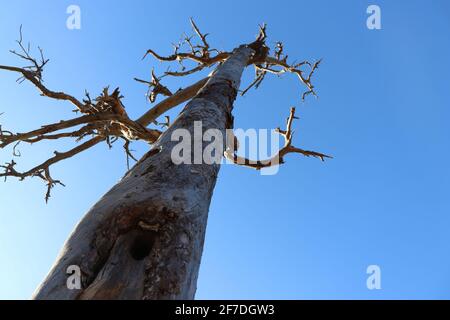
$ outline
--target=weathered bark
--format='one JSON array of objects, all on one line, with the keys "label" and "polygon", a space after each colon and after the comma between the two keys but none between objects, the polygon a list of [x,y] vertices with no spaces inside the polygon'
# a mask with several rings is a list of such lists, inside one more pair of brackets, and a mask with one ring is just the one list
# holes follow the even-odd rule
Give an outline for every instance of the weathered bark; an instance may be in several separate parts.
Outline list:
[{"label": "weathered bark", "polygon": [[[202,121],[203,131],[211,128],[218,129],[225,135],[225,130],[233,125],[231,113],[243,70],[255,52],[248,46],[241,46],[220,66],[194,98],[189,102],[172,125],[160,138],[153,147],[126,175],[123,179],[100,199],[89,211],[77,226],[65,244],[57,260],[46,278],[34,294],[35,299],[194,299],[206,227],[209,206],[219,169],[219,164],[187,164],[175,165],[171,158],[171,150],[178,142],[170,140],[173,130],[185,128],[194,136],[194,121]],[[69,265],[78,265],[82,272],[82,290],[71,290],[66,287],[67,276],[66,271]]]}]

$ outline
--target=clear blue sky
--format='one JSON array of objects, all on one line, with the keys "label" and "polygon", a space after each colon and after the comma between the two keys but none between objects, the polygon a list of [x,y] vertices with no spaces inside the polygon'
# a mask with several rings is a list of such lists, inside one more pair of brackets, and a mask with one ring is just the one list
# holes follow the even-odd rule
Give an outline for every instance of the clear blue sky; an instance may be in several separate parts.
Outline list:
[{"label": "clear blue sky", "polygon": [[[81,98],[85,88],[95,95],[106,85],[120,86],[128,112],[134,118],[149,108],[144,96],[145,87],[133,81],[133,77],[147,77],[152,65],[160,71],[164,67],[152,60],[140,61],[147,47],[167,54],[183,31],[190,32],[188,17],[193,16],[201,28],[210,33],[210,42],[219,48],[227,50],[253,39],[259,22],[267,22],[270,45],[281,39],[290,57],[301,59],[325,58],[314,80],[320,97],[300,103],[300,86],[294,77],[270,78],[259,89],[235,101],[236,128],[275,128],[283,123],[291,105],[297,106],[301,120],[296,123],[295,145],[332,154],[335,158],[327,163],[292,155],[276,176],[261,176],[253,170],[231,166],[222,167],[211,205],[205,248],[199,277],[197,298],[307,299],[450,298],[450,171],[448,165],[450,128],[449,124],[450,24],[450,4],[446,1],[278,1],[245,1],[233,2],[195,1],[78,1],[2,1],[0,9],[0,64],[21,64],[8,50],[14,47],[20,23],[26,38],[43,47],[50,61],[45,74],[46,85],[57,90],[65,90]],[[66,183],[67,187],[55,189],[49,205],[44,202],[44,185],[38,180],[0,182],[0,298],[28,298],[49,269],[65,239],[87,209],[121,177],[125,169],[125,159],[120,144],[111,150],[102,145],[53,168],[53,175]],[[15,83],[16,76],[2,71],[0,75],[0,124],[21,131],[30,130],[43,123],[73,116],[69,105],[40,97],[31,85]],[[44,159],[55,150],[66,150],[71,143],[58,142],[43,146],[22,147],[21,165],[25,168]],[[366,29],[366,9],[369,4],[379,4],[382,14],[382,31]],[[382,273],[382,289],[373,291],[366,289],[366,267],[372,264],[380,265]],[[66,9],[71,3],[81,6],[81,30],[67,30]],[[0,161],[11,160],[11,150],[0,150]],[[169,82],[176,89],[197,78]],[[250,81],[253,70],[244,74],[244,83]],[[145,147],[137,143],[138,154],[143,154]]]}]

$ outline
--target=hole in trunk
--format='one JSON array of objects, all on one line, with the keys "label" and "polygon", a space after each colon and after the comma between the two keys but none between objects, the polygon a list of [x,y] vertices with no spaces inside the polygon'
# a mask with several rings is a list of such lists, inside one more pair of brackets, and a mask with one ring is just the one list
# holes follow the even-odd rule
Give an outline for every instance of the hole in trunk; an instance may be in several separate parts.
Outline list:
[{"label": "hole in trunk", "polygon": [[130,255],[136,260],[142,260],[149,255],[155,242],[156,234],[155,232],[147,231],[144,233],[140,234],[136,236],[131,245],[130,250]]}]

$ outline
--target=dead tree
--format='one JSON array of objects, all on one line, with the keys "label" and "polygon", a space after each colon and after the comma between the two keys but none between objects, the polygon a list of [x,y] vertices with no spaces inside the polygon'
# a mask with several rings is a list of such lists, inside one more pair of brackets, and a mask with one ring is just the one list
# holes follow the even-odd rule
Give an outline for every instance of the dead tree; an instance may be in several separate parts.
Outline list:
[{"label": "dead tree", "polygon": [[[1,178],[15,177],[21,180],[34,177],[43,180],[46,185],[45,201],[49,200],[51,189],[62,182],[51,175],[50,169],[54,164],[71,157],[101,142],[111,145],[120,140],[128,157],[133,158],[129,148],[130,141],[143,140],[150,145],[149,151],[126,173],[124,177],[93,206],[79,223],[64,245],[60,254],[46,278],[33,295],[34,299],[194,299],[209,207],[220,164],[174,164],[170,152],[177,142],[171,139],[172,132],[181,128],[193,133],[195,121],[202,121],[203,129],[218,129],[226,138],[226,129],[233,128],[232,105],[238,93],[244,94],[252,87],[257,88],[268,74],[280,75],[286,73],[294,74],[307,89],[301,98],[316,94],[311,80],[321,61],[289,63],[281,42],[277,43],[272,56],[266,42],[266,27],[261,25],[256,41],[238,46],[228,53],[211,48],[207,38],[191,19],[194,36],[185,36],[181,42],[175,45],[173,54],[164,57],[152,50],[147,51],[143,58],[151,56],[160,61],[180,64],[176,71],[169,70],[159,77],[152,71],[150,80],[135,79],[148,87],[148,99],[152,104],[161,96],[165,97],[136,120],[129,119],[118,87],[111,91],[107,87],[93,100],[87,92],[82,100],[66,93],[54,91],[46,87],[43,80],[43,71],[48,61],[39,48],[39,58],[33,56],[29,45],[24,44],[21,30],[18,42],[19,50],[11,52],[27,62],[29,66],[19,67],[0,65],[0,69],[16,73],[20,76],[18,82],[29,81],[46,97],[71,103],[79,115],[71,119],[44,125],[37,129],[23,133],[15,133],[0,127],[0,148],[11,146],[13,154],[17,155],[16,147],[21,143],[34,143],[57,139],[72,138],[78,143],[73,149],[63,152],[56,152],[48,160],[26,171],[19,171],[15,159],[2,165]],[[295,117],[295,109],[291,108],[286,127],[277,131],[285,138],[285,144],[273,158],[265,161],[245,159],[237,155],[237,147],[225,147],[220,152],[233,162],[258,169],[282,163],[287,154],[294,153],[325,159],[326,155],[292,146],[292,124]],[[180,77],[198,72],[207,68],[214,68],[209,76],[174,93],[161,83],[164,77]],[[72,290],[67,287],[67,268],[72,265],[80,266],[82,289]],[[189,100],[174,122],[161,124],[157,121],[166,111]],[[239,89],[242,72],[248,65],[255,68],[255,80],[244,90]],[[191,68],[185,67],[186,63],[194,64]]]}]

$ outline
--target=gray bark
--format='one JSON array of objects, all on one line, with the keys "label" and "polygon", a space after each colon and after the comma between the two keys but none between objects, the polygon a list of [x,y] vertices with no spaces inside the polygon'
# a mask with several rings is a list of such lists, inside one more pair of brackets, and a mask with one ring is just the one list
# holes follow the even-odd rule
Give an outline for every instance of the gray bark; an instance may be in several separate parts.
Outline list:
[{"label": "gray bark", "polygon": [[[101,198],[88,212],[76,227],[64,245],[60,254],[46,278],[33,295],[33,299],[194,299],[199,268],[203,247],[209,207],[220,164],[187,164],[175,165],[171,159],[171,149],[179,142],[171,141],[171,133],[178,128],[188,129],[193,137],[194,121],[202,121],[204,131],[211,128],[218,129],[225,135],[225,130],[232,127],[232,117],[231,113],[242,73],[255,51],[247,46],[241,46],[218,68],[206,84],[186,106],[174,122],[140,161],[126,174],[124,178]],[[69,265],[78,265],[82,272],[82,288],[78,290],[68,290],[66,283],[69,276],[66,272]]]}]

